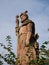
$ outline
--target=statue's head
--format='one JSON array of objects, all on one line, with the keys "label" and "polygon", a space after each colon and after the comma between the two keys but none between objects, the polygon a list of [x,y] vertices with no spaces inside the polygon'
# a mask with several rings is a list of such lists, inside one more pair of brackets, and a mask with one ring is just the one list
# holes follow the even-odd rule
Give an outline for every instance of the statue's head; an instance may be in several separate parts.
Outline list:
[{"label": "statue's head", "polygon": [[20,14],[21,23],[22,23],[27,19],[28,19],[27,11],[25,11],[25,12]]}]

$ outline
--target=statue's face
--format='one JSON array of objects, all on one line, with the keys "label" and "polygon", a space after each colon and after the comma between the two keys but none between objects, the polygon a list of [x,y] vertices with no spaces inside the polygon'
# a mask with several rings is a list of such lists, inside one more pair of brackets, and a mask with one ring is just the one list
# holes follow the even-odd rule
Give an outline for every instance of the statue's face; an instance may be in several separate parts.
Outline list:
[{"label": "statue's face", "polygon": [[21,23],[23,23],[26,18],[26,16],[25,15],[21,15],[20,19],[21,17]]}]

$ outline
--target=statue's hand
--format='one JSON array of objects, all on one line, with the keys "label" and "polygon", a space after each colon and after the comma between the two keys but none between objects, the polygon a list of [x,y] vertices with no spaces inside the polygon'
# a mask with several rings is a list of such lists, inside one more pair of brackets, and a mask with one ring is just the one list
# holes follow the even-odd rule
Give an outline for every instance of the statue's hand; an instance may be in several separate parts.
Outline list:
[{"label": "statue's hand", "polygon": [[30,41],[26,40],[26,46],[29,46],[29,42]]},{"label": "statue's hand", "polygon": [[16,14],[16,18],[19,18],[18,14],[17,16]]},{"label": "statue's hand", "polygon": [[18,20],[19,16],[17,14],[16,19],[16,27],[19,27],[19,18]]}]

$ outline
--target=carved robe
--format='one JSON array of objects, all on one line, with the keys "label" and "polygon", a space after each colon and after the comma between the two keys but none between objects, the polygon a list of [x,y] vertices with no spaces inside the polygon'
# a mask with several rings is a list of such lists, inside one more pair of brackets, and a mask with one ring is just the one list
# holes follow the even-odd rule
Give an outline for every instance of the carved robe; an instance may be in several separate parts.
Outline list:
[{"label": "carved robe", "polygon": [[[35,43],[34,42],[33,38],[32,38],[35,33],[35,25],[31,20],[28,20],[24,21],[24,22],[20,28],[19,31],[18,43],[17,54],[19,61],[19,63],[18,65],[22,64],[20,65],[28,65],[29,61],[34,59],[35,61],[36,57],[36,52],[34,48],[31,44]],[[26,46],[26,45],[29,41],[29,46]]]}]

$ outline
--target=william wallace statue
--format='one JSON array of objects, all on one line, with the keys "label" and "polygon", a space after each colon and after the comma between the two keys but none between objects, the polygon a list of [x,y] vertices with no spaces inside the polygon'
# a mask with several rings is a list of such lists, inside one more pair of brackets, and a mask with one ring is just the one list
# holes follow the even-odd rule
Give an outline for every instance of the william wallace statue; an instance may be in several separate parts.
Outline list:
[{"label": "william wallace statue", "polygon": [[39,47],[38,49],[39,46],[37,42],[38,36],[39,38],[38,34],[35,34],[35,23],[31,20],[30,20],[28,16],[27,11],[26,11],[22,13],[21,12],[20,17],[22,25],[20,27],[19,24],[18,16],[16,16],[16,34],[18,37],[18,41],[17,54],[18,60],[17,65],[29,65],[29,62],[32,60],[36,60],[37,59],[38,51]]}]

